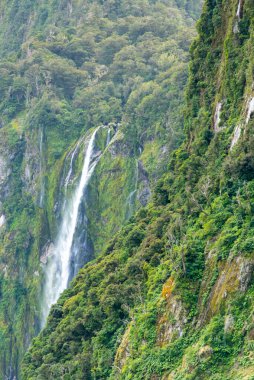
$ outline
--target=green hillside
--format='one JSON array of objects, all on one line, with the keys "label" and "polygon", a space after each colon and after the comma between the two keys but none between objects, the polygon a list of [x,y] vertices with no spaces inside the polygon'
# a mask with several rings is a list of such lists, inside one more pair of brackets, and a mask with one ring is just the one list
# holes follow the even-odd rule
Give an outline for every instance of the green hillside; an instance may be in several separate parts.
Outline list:
[{"label": "green hillside", "polygon": [[[81,248],[87,240],[86,249],[80,248],[81,264],[101,255],[109,241],[131,217],[135,212],[148,204],[155,185],[167,169],[169,155],[183,140],[184,91],[188,76],[189,48],[196,34],[195,23],[200,14],[201,1],[191,0],[130,1],[50,0],[2,0],[0,4],[0,244],[0,380],[20,379],[20,364],[34,336],[38,334],[42,326],[43,297],[50,253],[59,236],[59,231],[63,218],[64,202],[69,200],[80,178],[86,147],[92,132],[98,125],[103,125],[96,138],[96,152],[102,155],[91,179],[80,209],[83,218],[87,218],[85,234],[83,220],[79,222],[76,235]],[[68,169],[73,163],[73,171],[66,196],[64,185]],[[111,130],[110,145],[106,147],[107,129]],[[79,147],[72,164],[71,157],[77,146]]]},{"label": "green hillside", "polygon": [[72,379],[235,380],[254,380],[254,332],[253,315],[254,221],[253,216],[254,182],[253,121],[254,105],[253,81],[254,69],[254,9],[252,0],[206,0],[198,28],[199,36],[192,46],[189,83],[187,88],[185,114],[185,142],[171,154],[165,175],[157,184],[152,200],[146,208],[142,208],[110,242],[98,259],[85,266],[51,311],[46,327],[34,341],[23,363],[23,379]]}]

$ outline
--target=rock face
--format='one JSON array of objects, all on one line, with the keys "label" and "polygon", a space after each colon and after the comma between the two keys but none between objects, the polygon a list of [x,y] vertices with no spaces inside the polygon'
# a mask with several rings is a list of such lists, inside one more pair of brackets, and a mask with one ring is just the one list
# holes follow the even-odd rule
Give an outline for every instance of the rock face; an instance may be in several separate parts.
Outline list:
[{"label": "rock face", "polygon": [[214,118],[214,129],[215,133],[218,133],[221,129],[220,124],[221,118],[222,104],[220,101],[216,106],[216,108]]},{"label": "rock face", "polygon": [[229,260],[219,273],[218,278],[215,284],[211,290],[209,299],[207,307],[204,314],[203,318],[210,318],[218,312],[223,303],[229,298],[237,291],[245,292],[249,286],[253,273],[254,261],[239,256],[239,257]]},{"label": "rock face", "polygon": [[172,341],[176,339],[181,338],[183,335],[184,328],[187,322],[186,313],[183,306],[182,302],[175,297],[170,297],[170,300],[168,300],[166,313],[158,320],[157,337],[157,344],[162,347],[168,344]]},{"label": "rock face", "polygon": [[165,311],[163,315],[159,317],[157,324],[157,344],[162,347],[170,342],[183,336],[184,327],[187,322],[186,313],[183,304],[180,299],[179,300],[175,294],[174,296],[175,281],[171,276],[163,287],[162,293],[162,297],[166,300],[166,306]]},{"label": "rock face", "polygon": [[237,125],[239,126],[235,126],[237,127],[235,128],[232,140],[230,149],[232,150],[233,148],[237,143],[241,135],[241,125]]},{"label": "rock face", "polygon": [[44,265],[46,265],[50,257],[52,257],[54,250],[54,244],[52,242],[48,242],[44,247],[42,250],[42,255],[40,257],[40,262]]},{"label": "rock face", "polygon": [[199,350],[198,355],[201,360],[203,359],[207,359],[209,357],[213,354],[213,350],[209,345],[205,345],[207,346],[204,346]]},{"label": "rock face", "polygon": [[231,315],[227,315],[225,318],[225,322],[224,329],[225,333],[229,333],[228,332],[232,331],[232,330],[234,326],[234,317]]},{"label": "rock face", "polygon": [[250,284],[253,277],[254,265],[254,260],[241,260],[241,258],[238,258],[238,263],[240,266],[238,274],[239,288],[241,292],[245,292],[248,288]]},{"label": "rock face", "polygon": [[126,330],[123,336],[120,344],[116,353],[114,364],[114,365],[116,369],[116,379],[121,377],[121,371],[122,371],[125,364],[126,364],[127,360],[130,355],[130,349],[129,345],[130,341],[130,332],[132,325],[130,324],[128,328]]},{"label": "rock face", "polygon": [[142,206],[146,206],[149,200],[151,195],[151,191],[149,178],[148,174],[145,170],[144,165],[143,167],[142,161],[138,161],[138,174],[139,188],[138,192],[137,197],[139,201]]},{"label": "rock face", "polygon": [[31,194],[31,196],[39,198],[40,188],[40,176],[44,174],[42,173],[41,160],[41,156],[44,152],[40,152],[40,134],[36,131],[32,131],[32,133],[26,136],[26,148],[24,158],[24,164],[23,181],[25,190]]},{"label": "rock face", "polygon": [[2,156],[0,156],[0,184],[2,185],[6,180],[8,175],[7,164],[6,159]]},{"label": "rock face", "polygon": [[6,221],[5,215],[3,214],[1,215],[0,216],[0,227],[1,229],[4,225]]},{"label": "rock face", "polygon": [[[8,146],[3,146],[1,147],[0,148],[0,202],[3,202],[9,191],[8,186],[8,180],[11,173],[10,164],[10,162],[11,156],[8,150]],[[4,143],[5,139],[3,138],[2,138]],[[0,136],[1,138],[1,134],[0,132]]]}]

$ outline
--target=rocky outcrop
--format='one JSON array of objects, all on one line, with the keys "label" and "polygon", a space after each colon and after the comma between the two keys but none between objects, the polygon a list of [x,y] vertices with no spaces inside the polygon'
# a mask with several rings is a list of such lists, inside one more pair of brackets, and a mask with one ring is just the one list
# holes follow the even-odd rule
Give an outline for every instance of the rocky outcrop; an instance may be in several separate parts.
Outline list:
[{"label": "rocky outcrop", "polygon": [[6,219],[4,214],[0,215],[0,229],[5,225]]},{"label": "rocky outcrop", "polygon": [[117,350],[114,362],[115,372],[116,379],[120,379],[121,377],[121,373],[127,360],[130,355],[130,346],[129,348],[130,340],[130,332],[132,327],[132,323],[130,323],[125,332],[121,340],[121,342]]},{"label": "rocky outcrop", "polygon": [[[249,286],[253,275],[254,264],[254,260],[249,258],[239,256],[229,258],[227,262],[220,268],[219,272],[218,277],[210,292],[209,298],[205,309],[200,319],[203,323],[209,319],[219,311],[221,307],[236,291],[245,292]],[[225,330],[230,321],[229,319],[227,323],[225,321]],[[206,281],[206,285],[207,287],[207,278]]]},{"label": "rocky outcrop", "polygon": [[168,344],[175,339],[182,337],[183,335],[184,328],[187,322],[187,315],[182,302],[178,296],[174,293],[175,283],[174,278],[170,277],[163,287],[162,293],[162,297],[166,302],[164,314],[160,316],[157,322],[157,344],[162,347]]},{"label": "rocky outcrop", "polygon": [[51,242],[49,242],[43,247],[41,256],[40,257],[40,262],[44,265],[46,265],[50,257],[52,257],[52,256],[54,252],[54,248],[55,248],[53,243]]},{"label": "rocky outcrop", "polygon": [[[40,137],[36,130],[26,134],[26,147],[24,157],[24,168],[23,175],[24,187],[26,191],[30,193],[34,197],[39,198],[40,188],[40,176],[43,176],[43,173],[41,165],[42,156],[43,152],[40,152]],[[46,154],[46,152],[43,153]]]},{"label": "rocky outcrop", "polygon": [[138,163],[138,192],[137,196],[138,200],[142,206],[145,206],[148,202],[150,198],[151,194],[150,182],[148,174],[143,165],[142,161],[139,160]]},{"label": "rocky outcrop", "polygon": [[[0,149],[0,203],[7,196],[8,192],[8,179],[11,173],[10,164],[10,159],[11,159],[10,155],[8,151],[8,147],[3,145]],[[0,137],[1,139],[1,134]]]}]

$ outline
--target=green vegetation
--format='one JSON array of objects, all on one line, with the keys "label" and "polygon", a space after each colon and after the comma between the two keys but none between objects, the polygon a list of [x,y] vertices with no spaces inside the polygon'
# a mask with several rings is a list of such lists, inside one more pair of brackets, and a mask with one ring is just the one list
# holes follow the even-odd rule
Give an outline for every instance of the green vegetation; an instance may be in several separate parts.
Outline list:
[{"label": "green vegetation", "polygon": [[[0,217],[4,214],[6,223],[0,229],[0,378],[19,376],[21,360],[32,338],[40,331],[40,298],[44,267],[40,261],[49,242],[55,239],[60,221],[59,205],[62,197],[61,180],[69,162],[66,158],[78,139],[88,135],[90,128],[113,122],[122,122],[114,142],[104,155],[97,167],[89,187],[87,211],[95,255],[99,256],[108,241],[136,210],[147,203],[150,190],[166,170],[169,154],[183,139],[183,92],[187,79],[190,44],[196,34],[194,24],[200,13],[200,0],[133,1],[45,0],[2,0],[0,4],[0,141]],[[81,151],[75,165],[76,175],[80,171],[82,156]],[[137,232],[132,234],[133,244],[143,237]],[[99,140],[106,137],[99,134]],[[98,141],[98,147],[104,146]]]},{"label": "green vegetation", "polygon": [[[141,209],[109,243],[99,258],[85,266],[51,311],[46,327],[34,341],[23,362],[23,378],[27,380],[61,378],[66,379],[120,379],[207,380],[253,380],[254,334],[253,315],[254,221],[253,217],[254,181],[253,129],[254,125],[250,104],[253,98],[254,32],[254,12],[252,0],[241,2],[240,19],[236,16],[238,1],[230,0],[206,0],[202,17],[198,24],[199,36],[191,48],[192,57],[185,112],[186,140],[171,155],[166,173],[157,184],[152,201],[146,208]],[[221,114],[216,119],[216,110],[221,102]],[[241,129],[239,140],[236,133],[238,125]],[[220,121],[215,129],[215,119]]]}]

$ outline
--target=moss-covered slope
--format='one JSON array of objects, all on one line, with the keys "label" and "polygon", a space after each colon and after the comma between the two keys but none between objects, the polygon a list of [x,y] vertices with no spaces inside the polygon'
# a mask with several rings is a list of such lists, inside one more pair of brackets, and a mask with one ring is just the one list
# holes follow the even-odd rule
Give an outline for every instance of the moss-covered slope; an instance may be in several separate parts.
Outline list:
[{"label": "moss-covered slope", "polygon": [[[200,1],[114,1],[4,0],[0,2],[0,173],[0,378],[14,379],[19,376],[20,361],[29,345],[31,338],[39,332],[41,292],[46,259],[51,245],[56,239],[61,219],[60,208],[63,194],[62,183],[70,153],[78,140],[89,136],[90,130],[102,124],[121,123],[119,131],[97,166],[88,190],[86,209],[89,220],[89,231],[94,249],[90,254],[99,255],[104,244],[140,206],[146,204],[154,184],[165,170],[168,154],[182,137],[182,119],[183,89],[186,82],[190,43],[196,34],[194,24],[200,10]],[[82,149],[75,164],[74,186],[80,173],[84,151]],[[99,148],[104,149],[106,135],[99,134]]]},{"label": "moss-covered slope", "polygon": [[23,379],[96,379],[231,380],[252,380],[254,375],[253,273],[254,263],[254,185],[253,122],[254,13],[253,0],[206,0],[203,14],[198,25],[199,37],[191,48],[192,59],[185,116],[187,140],[172,154],[166,175],[157,185],[152,203],[136,215],[112,240],[99,259],[87,265],[79,274],[51,311],[47,326],[35,340],[23,363]]}]

